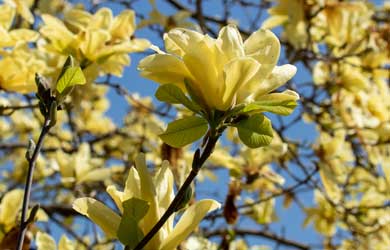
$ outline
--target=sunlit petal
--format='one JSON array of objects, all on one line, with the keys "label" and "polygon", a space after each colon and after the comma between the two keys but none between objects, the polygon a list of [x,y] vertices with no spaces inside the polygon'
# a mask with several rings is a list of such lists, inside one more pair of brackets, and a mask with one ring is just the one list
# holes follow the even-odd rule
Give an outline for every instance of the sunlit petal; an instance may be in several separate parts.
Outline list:
[{"label": "sunlit petal", "polygon": [[189,207],[184,213],[179,221],[176,225],[174,229],[164,241],[163,243],[159,248],[159,250],[170,250],[174,249],[189,236],[192,231],[197,227],[205,215],[209,212],[219,208],[220,204],[217,201],[205,199],[197,202]]}]

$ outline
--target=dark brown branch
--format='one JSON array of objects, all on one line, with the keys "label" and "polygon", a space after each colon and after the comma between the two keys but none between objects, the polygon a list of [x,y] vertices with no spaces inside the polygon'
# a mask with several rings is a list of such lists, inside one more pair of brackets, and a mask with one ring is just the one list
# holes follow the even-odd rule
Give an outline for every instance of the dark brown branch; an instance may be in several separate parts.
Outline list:
[{"label": "dark brown branch", "polygon": [[[301,243],[288,239],[282,237],[272,233],[264,231],[251,229],[244,229],[234,228],[234,233],[235,235],[244,236],[256,236],[268,239],[278,243],[278,244],[291,247],[295,247],[295,248],[303,250],[307,250],[311,249],[310,246]],[[220,237],[229,233],[228,230],[224,229],[218,229],[218,230],[207,232],[203,235],[207,238],[210,237]]]}]

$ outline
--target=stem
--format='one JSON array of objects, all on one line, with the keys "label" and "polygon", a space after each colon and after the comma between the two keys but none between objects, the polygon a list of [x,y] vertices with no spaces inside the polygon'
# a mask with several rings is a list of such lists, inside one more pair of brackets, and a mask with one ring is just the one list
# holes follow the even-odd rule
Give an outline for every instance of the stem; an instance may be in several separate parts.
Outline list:
[{"label": "stem", "polygon": [[50,118],[45,118],[44,124],[41,131],[38,141],[32,155],[30,159],[28,159],[29,163],[24,192],[21,220],[20,228],[18,238],[17,246],[17,250],[22,250],[23,246],[23,243],[27,229],[28,225],[27,216],[29,205],[31,190],[33,179],[33,175],[37,159],[40,151],[42,147],[44,138],[48,133],[50,129]]},{"label": "stem", "polygon": [[200,169],[211,154],[214,148],[219,137],[219,135],[211,134],[208,138],[207,143],[201,155],[199,155],[199,148],[195,153],[193,159],[191,172],[190,173],[176,195],[174,199],[171,203],[166,211],[155,225],[135,247],[133,250],[141,250],[149,242],[165,223],[168,219],[176,210],[176,209],[181,202],[184,196],[187,189],[191,184],[197,175]]}]

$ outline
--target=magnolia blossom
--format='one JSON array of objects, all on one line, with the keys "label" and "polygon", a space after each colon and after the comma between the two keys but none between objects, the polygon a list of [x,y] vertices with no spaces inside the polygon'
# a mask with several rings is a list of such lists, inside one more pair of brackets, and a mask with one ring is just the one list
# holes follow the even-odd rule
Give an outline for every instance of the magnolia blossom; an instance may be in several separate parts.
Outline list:
[{"label": "magnolia blossom", "polygon": [[93,15],[86,11],[77,9],[72,9],[64,13],[64,22],[54,16],[47,14],[42,15],[43,24],[39,32],[46,38],[48,42],[41,45],[45,50],[57,54],[67,55],[71,54],[80,62],[88,61],[94,63],[93,67],[102,66],[98,69],[106,73],[113,74],[120,77],[124,66],[130,63],[129,53],[142,51],[149,47],[149,42],[145,39],[131,38],[136,28],[134,11],[130,10],[124,10],[119,15],[114,17],[111,10],[107,8],[101,8]]},{"label": "magnolia blossom", "polygon": [[280,52],[280,44],[277,37],[270,31],[261,29],[254,32],[244,43],[237,28],[233,25],[229,25],[221,29],[217,39],[191,30],[181,28],[173,29],[164,35],[165,47],[168,53],[161,52],[144,58],[138,66],[142,76],[162,84],[174,84],[196,95],[198,103],[207,109],[216,109],[224,111],[230,109],[233,105],[258,99],[281,86],[294,76],[296,72],[295,66],[291,65],[276,66]]},{"label": "magnolia blossom", "polygon": [[[107,191],[115,202],[119,210],[123,213],[123,203],[132,198],[137,198],[146,201],[149,206],[147,213],[141,220],[139,226],[145,236],[158,221],[166,210],[174,198],[174,184],[173,175],[169,167],[169,163],[165,160],[162,166],[153,177],[150,175],[147,168],[144,155],[140,154],[136,159],[136,169],[131,167],[126,183],[124,191],[119,191],[112,185],[107,187]],[[146,246],[144,250],[171,250],[176,248],[180,243],[186,239],[189,235],[198,225],[205,215],[209,212],[219,208],[220,204],[214,200],[207,199],[199,201],[187,208],[175,226],[174,225],[174,216],[171,216],[163,226]],[[91,198],[79,198],[73,204],[73,208],[80,213],[87,216],[102,228],[108,238],[116,238],[117,233],[122,217],[103,204],[96,200]]]}]

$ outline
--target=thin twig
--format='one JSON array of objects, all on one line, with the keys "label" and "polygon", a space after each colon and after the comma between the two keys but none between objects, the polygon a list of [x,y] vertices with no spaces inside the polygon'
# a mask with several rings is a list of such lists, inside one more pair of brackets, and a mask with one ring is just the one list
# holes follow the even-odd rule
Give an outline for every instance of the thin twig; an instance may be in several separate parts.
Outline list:
[{"label": "thin twig", "polygon": [[20,230],[18,238],[17,250],[22,250],[24,238],[26,233],[28,224],[27,220],[27,216],[29,205],[30,200],[31,188],[33,180],[33,176],[34,170],[38,156],[42,147],[44,138],[48,133],[50,129],[50,118],[45,118],[45,119],[39,138],[32,155],[28,160],[29,162],[28,170],[26,178],[26,183],[24,193],[21,219]]},{"label": "thin twig", "polygon": [[[309,250],[310,246],[288,239],[282,237],[278,235],[260,230],[248,229],[243,229],[235,228],[234,231],[235,235],[248,236],[248,235],[262,237],[273,240],[281,245],[283,245],[297,248],[298,249],[305,250]],[[219,229],[205,234],[205,237],[212,237],[217,236],[224,235],[228,233],[228,230],[223,229]]]}]

